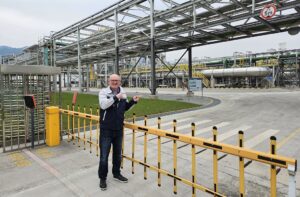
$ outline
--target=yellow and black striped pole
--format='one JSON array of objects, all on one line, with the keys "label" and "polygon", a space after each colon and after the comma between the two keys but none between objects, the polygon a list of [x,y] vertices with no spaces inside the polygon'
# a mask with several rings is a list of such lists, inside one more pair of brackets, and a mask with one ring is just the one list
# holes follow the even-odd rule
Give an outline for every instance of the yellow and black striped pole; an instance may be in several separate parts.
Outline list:
[{"label": "yellow and black striped pole", "polygon": [[[84,126],[83,130],[84,128],[84,150],[86,150],[86,118],[84,118],[84,123],[83,121]],[[86,108],[84,105],[84,112],[86,115]],[[90,121],[91,121],[91,120],[90,119]]]},{"label": "yellow and black striped pole", "polygon": [[[68,113],[67,116],[67,121],[68,135],[68,142],[70,142],[70,113]],[[68,112],[70,108],[68,104],[67,107]]]},{"label": "yellow and black striped pole", "polygon": [[[240,184],[239,188],[240,192],[240,197],[244,197],[245,195],[245,186],[244,169],[244,159],[243,157],[239,157],[239,168]],[[243,131],[239,131],[239,147],[243,147],[244,145],[244,135]]]},{"label": "yellow and black striped pole", "polygon": [[[99,118],[96,122],[97,126],[96,124],[96,143],[97,141],[96,146],[96,155],[98,158],[99,154],[99,132],[100,134],[99,129]],[[99,109],[97,106],[97,115],[99,115]],[[92,119],[89,120],[92,121]]]},{"label": "yellow and black striped pole", "polygon": [[[195,184],[196,182],[196,161],[195,146],[196,145],[192,144],[192,150],[191,148],[192,154],[191,153],[192,157],[192,183]],[[195,135],[195,123],[191,123],[192,135],[193,138]],[[196,195],[196,189],[193,185],[192,190],[192,196],[195,197]]]},{"label": "yellow and black striped pole", "polygon": [[[92,153],[92,120],[90,120],[90,133],[89,131],[90,135],[89,139],[90,149],[90,153]],[[93,110],[92,112],[92,108],[90,105],[90,113],[92,116]]]},{"label": "yellow and black striped pole", "polygon": [[[78,116],[77,121],[77,137],[78,147],[80,147],[80,116]],[[80,112],[80,107],[78,104],[77,111]]]},{"label": "yellow and black striped pole", "polygon": [[[158,168],[160,171],[161,167],[161,138],[162,137],[158,136]],[[161,184],[161,174],[159,170],[158,172],[158,185],[160,188]],[[158,117],[158,121],[157,124],[159,130],[161,127],[161,119],[162,118]]]},{"label": "yellow and black striped pole", "polygon": [[75,127],[75,118],[74,113],[75,107],[73,103],[72,105],[72,112],[73,110],[72,119],[72,137],[73,145],[75,145],[74,139],[74,135],[75,131],[74,133]]},{"label": "yellow and black striped pole", "polygon": [[[122,132],[122,140],[121,155],[123,155],[124,155],[124,140],[125,134],[124,136],[125,129],[124,131],[124,127],[123,125]],[[121,169],[123,169],[123,167],[124,157],[122,156],[121,159]]]},{"label": "yellow and black striped pole", "polygon": [[[218,162],[217,164],[218,160],[218,155],[216,150],[213,150],[213,170],[214,180],[213,178],[214,182],[214,192],[218,192]],[[216,142],[217,140],[217,134],[218,136],[217,128],[215,125],[213,128],[213,141]]]},{"label": "yellow and black striped pole", "polygon": [[[146,164],[147,164],[147,133],[148,132],[144,131],[144,164]],[[147,167],[144,165],[144,178],[146,181],[147,177]],[[147,126],[147,115],[145,115],[144,118],[144,126]]]},{"label": "yellow and black striped pole", "polygon": [[[270,186],[271,197],[276,197],[276,189],[277,191],[276,184],[276,167],[275,165],[271,165],[270,172],[270,180],[271,188]],[[276,154],[276,138],[275,136],[271,136],[270,139],[270,144],[271,154]]]},{"label": "yellow and black striped pole", "polygon": [[[136,130],[132,129],[132,160],[133,158],[132,163],[132,174],[134,174],[134,165],[135,161],[134,163],[135,153],[135,142],[136,138],[135,135],[135,131]],[[134,125],[135,123],[135,113],[133,113],[132,121]]]},{"label": "yellow and black striped pole", "polygon": [[[173,140],[173,163],[174,179],[174,188],[173,190],[174,194],[177,194],[177,183],[176,178],[175,178],[177,174],[176,169],[177,171],[177,141],[175,140]],[[174,118],[173,123],[173,132],[176,133],[176,128],[177,124],[176,126],[177,121]]]}]

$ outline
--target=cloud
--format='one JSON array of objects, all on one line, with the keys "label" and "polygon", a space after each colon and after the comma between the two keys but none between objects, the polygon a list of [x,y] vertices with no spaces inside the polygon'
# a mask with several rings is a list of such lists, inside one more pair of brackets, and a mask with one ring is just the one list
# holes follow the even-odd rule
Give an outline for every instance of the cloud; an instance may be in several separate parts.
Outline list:
[{"label": "cloud", "polygon": [[63,22],[50,22],[44,18],[33,17],[25,14],[17,10],[12,9],[8,8],[0,7],[0,22],[1,26],[0,39],[0,45],[8,45],[16,47],[21,47],[25,45],[31,45],[37,43],[39,38],[42,38],[42,36],[50,34],[50,31],[59,28],[63,28],[66,24]]}]

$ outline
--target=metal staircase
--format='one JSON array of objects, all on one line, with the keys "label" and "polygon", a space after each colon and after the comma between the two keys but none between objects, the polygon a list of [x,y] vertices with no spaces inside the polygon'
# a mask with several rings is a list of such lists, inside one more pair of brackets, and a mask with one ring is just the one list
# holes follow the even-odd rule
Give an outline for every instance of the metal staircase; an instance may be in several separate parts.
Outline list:
[{"label": "metal staircase", "polygon": [[204,74],[199,71],[194,71],[192,77],[194,78],[198,78],[202,79],[202,83],[203,83],[205,87],[209,87],[210,85],[210,81]]}]

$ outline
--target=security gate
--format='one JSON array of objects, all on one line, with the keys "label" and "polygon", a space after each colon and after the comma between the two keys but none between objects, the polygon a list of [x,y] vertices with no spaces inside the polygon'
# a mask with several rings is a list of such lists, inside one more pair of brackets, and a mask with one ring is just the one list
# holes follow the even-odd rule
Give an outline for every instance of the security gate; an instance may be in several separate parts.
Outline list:
[{"label": "security gate", "polygon": [[60,73],[60,68],[55,68],[47,66],[32,66],[0,65],[0,88],[1,92],[0,99],[0,147],[3,147],[3,152],[15,150],[29,146],[30,146],[31,132],[31,118],[29,110],[25,106],[23,96],[29,94],[34,95],[36,102],[36,106],[34,113],[34,143],[37,145],[45,143],[45,120],[44,111],[45,107],[49,105],[50,101],[50,76]]}]

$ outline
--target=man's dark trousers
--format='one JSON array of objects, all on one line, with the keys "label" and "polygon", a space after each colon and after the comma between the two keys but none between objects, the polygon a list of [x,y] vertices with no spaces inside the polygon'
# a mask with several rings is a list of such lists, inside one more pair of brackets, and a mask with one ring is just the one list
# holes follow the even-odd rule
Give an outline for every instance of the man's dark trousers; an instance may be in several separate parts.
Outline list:
[{"label": "man's dark trousers", "polygon": [[[112,172],[114,176],[116,176],[120,175],[121,156],[122,144],[122,137],[123,139],[122,131],[113,131],[115,130],[105,131],[101,130],[100,137],[100,163],[98,171],[98,175],[100,179],[102,179],[106,180],[107,175],[108,171],[108,159],[111,147],[111,143],[113,146],[113,165]],[[108,132],[111,135],[107,135]],[[105,136],[104,132],[105,133],[107,134]]]}]

